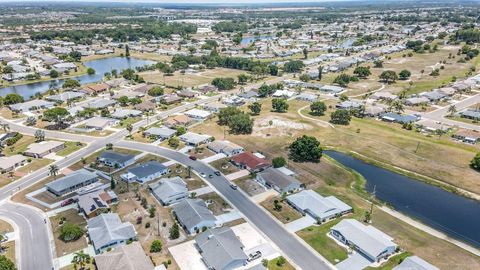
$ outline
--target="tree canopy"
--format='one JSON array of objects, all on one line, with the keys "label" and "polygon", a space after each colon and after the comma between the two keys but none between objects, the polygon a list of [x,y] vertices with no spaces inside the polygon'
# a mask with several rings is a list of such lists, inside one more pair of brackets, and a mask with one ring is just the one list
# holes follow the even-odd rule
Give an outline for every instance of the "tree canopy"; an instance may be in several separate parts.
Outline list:
[{"label": "tree canopy", "polygon": [[322,149],[319,141],[315,137],[311,136],[304,135],[296,139],[289,147],[290,152],[289,153],[289,158],[296,162],[319,162],[322,155]]}]

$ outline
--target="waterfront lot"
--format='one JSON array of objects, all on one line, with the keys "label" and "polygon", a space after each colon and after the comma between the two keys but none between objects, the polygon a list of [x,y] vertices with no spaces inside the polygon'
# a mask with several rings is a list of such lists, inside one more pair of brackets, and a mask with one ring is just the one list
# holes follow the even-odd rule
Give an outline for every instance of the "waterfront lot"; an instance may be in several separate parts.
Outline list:
[{"label": "waterfront lot", "polygon": [[[270,117],[302,124],[313,127],[309,129],[292,129],[287,134],[279,129],[268,129],[268,134],[260,132],[254,128],[253,135],[243,136],[228,134],[226,139],[241,145],[251,151],[260,151],[269,158],[286,155],[288,151],[287,147],[296,137],[306,134],[317,137],[323,146],[330,146],[340,149],[348,149],[388,164],[413,171],[478,192],[480,192],[479,186],[474,184],[480,180],[478,173],[468,168],[469,161],[475,154],[479,147],[460,144],[452,141],[446,136],[440,137],[427,137],[414,131],[403,130],[400,125],[386,123],[371,119],[354,119],[349,127],[326,128],[317,124],[315,120],[299,117],[298,110],[309,103],[298,101],[289,101],[290,107],[287,113],[280,114],[270,112],[271,106],[270,100],[264,100],[262,104],[262,112],[259,117],[254,117],[256,122]],[[473,266],[480,267],[480,263],[477,257],[447,242],[434,237],[403,222],[375,207],[374,212],[373,225],[392,236],[399,245],[406,250],[427,260],[440,268],[457,269],[467,262]],[[362,215],[369,205],[364,199],[364,193],[361,189],[361,183],[355,182],[355,175],[330,159],[324,157],[319,164],[289,162],[289,167],[300,175],[299,179],[310,188],[316,189],[324,195],[333,194],[358,209],[356,213]],[[193,128],[194,132],[206,133],[219,138],[223,138],[223,130],[213,119]],[[314,230],[311,237],[304,238],[313,246],[323,249],[322,241],[315,238],[316,234]],[[329,120],[330,108],[326,116],[317,118],[321,120]],[[415,153],[419,141],[420,145]],[[309,117],[313,117],[304,112]]]},{"label": "waterfront lot", "polygon": [[247,73],[246,71],[230,69],[222,68],[215,68],[215,69],[200,71],[197,73],[188,73],[182,74],[178,71],[173,74],[173,76],[164,76],[163,72],[157,71],[149,71],[140,73],[141,76],[148,82],[160,84],[164,84],[170,87],[177,87],[181,86],[186,87],[194,87],[200,85],[206,84],[210,84],[213,79],[217,77],[228,77],[236,79],[238,75]]}]

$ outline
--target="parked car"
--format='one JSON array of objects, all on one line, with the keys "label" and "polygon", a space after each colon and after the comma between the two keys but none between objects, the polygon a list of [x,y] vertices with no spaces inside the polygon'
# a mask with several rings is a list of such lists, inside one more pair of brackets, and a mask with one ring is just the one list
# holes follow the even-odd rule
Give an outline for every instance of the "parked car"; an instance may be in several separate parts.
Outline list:
[{"label": "parked car", "polygon": [[218,176],[222,175],[221,174],[220,171],[215,171],[214,174]]},{"label": "parked car", "polygon": [[234,184],[230,184],[230,187],[235,190],[237,190],[238,186]]},{"label": "parked car", "polygon": [[61,203],[61,207],[63,207],[71,204],[75,202],[75,200],[71,198],[70,198],[66,200],[65,200]]},{"label": "parked car", "polygon": [[201,174],[200,172],[200,176],[205,178],[206,176],[206,174],[202,172]]},{"label": "parked car", "polygon": [[188,157],[190,158],[190,159],[195,161],[196,159],[197,161],[197,157],[192,155]]},{"label": "parked car", "polygon": [[249,261],[249,262],[254,260],[260,258],[262,255],[261,251],[256,250],[258,251],[254,252],[253,252],[248,255],[250,257],[246,260],[248,261]]}]

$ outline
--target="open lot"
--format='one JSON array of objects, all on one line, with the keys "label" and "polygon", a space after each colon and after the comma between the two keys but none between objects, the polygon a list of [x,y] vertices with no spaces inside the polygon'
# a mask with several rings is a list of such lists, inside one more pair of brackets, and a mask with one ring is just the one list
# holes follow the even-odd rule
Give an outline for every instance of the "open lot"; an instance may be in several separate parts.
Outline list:
[{"label": "open lot", "polygon": [[148,82],[160,84],[175,88],[180,86],[187,87],[193,87],[205,84],[210,84],[213,79],[217,77],[230,77],[236,79],[238,75],[247,73],[246,71],[230,69],[222,68],[215,68],[215,69],[200,71],[196,73],[188,73],[182,74],[178,71],[173,74],[173,76],[164,76],[163,72],[157,71],[149,71],[140,73],[141,76]]},{"label": "open lot", "polygon": [[[288,223],[292,221],[296,220],[302,217],[302,216],[299,212],[294,209],[285,201],[280,197],[269,197],[264,201],[260,204],[266,209],[274,216],[279,220],[284,223]],[[278,201],[278,203],[281,207],[281,209],[280,210],[274,209],[274,205],[275,205],[274,201]]]},{"label": "open lot", "polygon": [[50,218],[50,222],[52,226],[53,236],[54,238],[57,256],[62,256],[82,249],[87,247],[87,240],[85,235],[79,238],[78,240],[69,242],[64,242],[59,238],[60,234],[61,220],[64,219],[64,222],[69,223],[77,224],[83,229],[85,229],[86,223],[85,219],[80,215],[76,209],[70,209],[62,212],[57,215]]}]

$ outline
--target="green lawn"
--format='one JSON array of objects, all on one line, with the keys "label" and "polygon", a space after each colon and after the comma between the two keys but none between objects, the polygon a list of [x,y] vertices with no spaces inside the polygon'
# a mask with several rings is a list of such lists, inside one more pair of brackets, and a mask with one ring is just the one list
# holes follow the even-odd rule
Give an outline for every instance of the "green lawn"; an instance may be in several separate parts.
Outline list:
[{"label": "green lawn", "polygon": [[404,252],[402,253],[392,257],[384,264],[378,267],[368,267],[365,269],[370,270],[390,270],[394,267],[401,263],[404,259],[410,256],[412,256],[412,254],[408,252]]},{"label": "green lawn", "polygon": [[335,242],[335,241],[327,236],[327,234],[333,226],[340,222],[340,219],[318,226],[312,226],[304,229],[296,233],[304,240],[331,263],[335,264],[347,258],[348,254],[346,250]]},{"label": "green lawn", "polygon": [[23,152],[27,149],[30,144],[35,143],[35,138],[30,136],[24,135],[22,135],[24,136],[13,145],[11,146],[6,146],[3,152],[6,156],[10,156]]},{"label": "green lawn", "polygon": [[65,142],[65,146],[67,147],[62,150],[57,152],[56,154],[60,156],[66,156],[80,149],[84,146],[84,144],[76,142],[72,142],[68,141],[69,142]]},{"label": "green lawn", "polygon": [[137,122],[141,120],[143,118],[139,117],[130,117],[125,119],[124,119],[120,121],[119,125],[114,126],[114,128],[123,128],[127,126],[128,124],[132,124],[132,125]]},{"label": "green lawn", "polygon": [[40,159],[32,159],[32,161],[26,165],[17,169],[17,171],[25,173],[27,173],[35,171],[48,165],[53,162],[52,160],[44,158]]},{"label": "green lawn", "polygon": [[278,261],[280,257],[274,259],[269,261],[268,264],[268,270],[293,270],[295,269],[287,260],[284,265],[279,266],[277,265],[277,261]]}]

